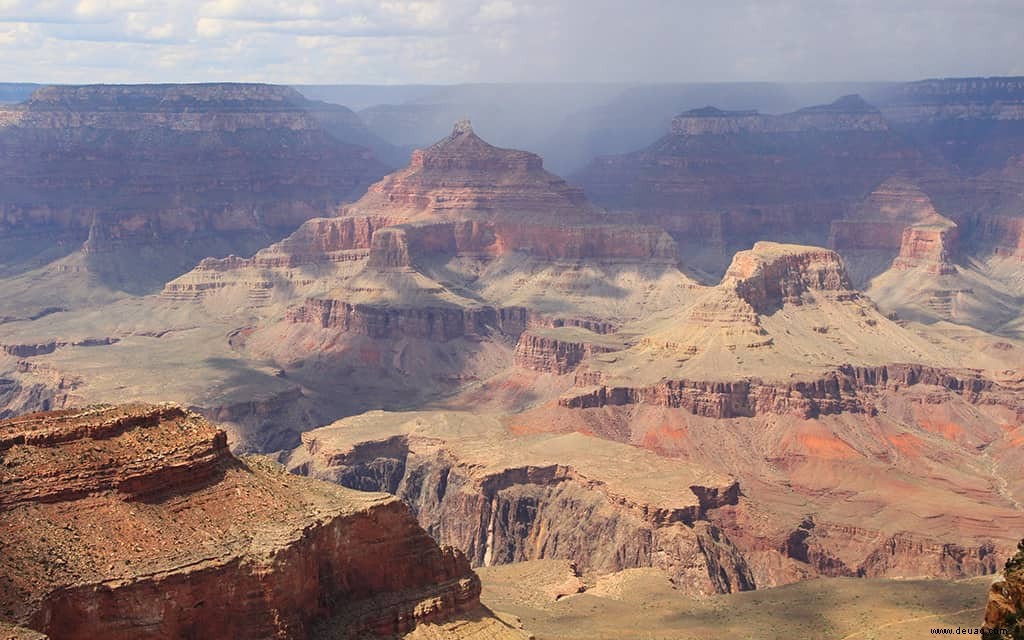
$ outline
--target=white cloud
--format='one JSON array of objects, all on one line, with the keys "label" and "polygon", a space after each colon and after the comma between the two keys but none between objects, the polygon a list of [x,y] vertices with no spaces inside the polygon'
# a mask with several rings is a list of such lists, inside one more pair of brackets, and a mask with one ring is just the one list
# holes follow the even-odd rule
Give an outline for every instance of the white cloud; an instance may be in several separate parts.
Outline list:
[{"label": "white cloud", "polygon": [[43,82],[253,80],[294,83],[523,81],[607,81],[901,79],[929,76],[1020,73],[1024,50],[1024,15],[1018,0],[836,0],[828,3],[815,0],[634,0],[630,4],[609,0],[0,0],[0,80],[31,80]]}]

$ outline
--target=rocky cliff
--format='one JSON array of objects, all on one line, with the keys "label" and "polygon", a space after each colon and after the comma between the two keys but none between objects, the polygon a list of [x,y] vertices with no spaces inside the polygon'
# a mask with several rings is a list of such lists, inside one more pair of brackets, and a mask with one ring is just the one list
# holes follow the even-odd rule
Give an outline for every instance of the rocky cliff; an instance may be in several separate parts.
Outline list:
[{"label": "rocky cliff", "polygon": [[[830,222],[840,218],[882,181],[897,173],[923,171],[925,164],[921,153],[894,135],[880,112],[856,96],[847,96],[832,103],[777,116],[748,112],[724,111],[710,107],[686,112],[674,119],[669,133],[643,151],[596,159],[574,178],[598,204],[634,214],[642,220],[665,227],[678,241],[694,248],[696,260],[708,259],[716,270],[723,268],[723,252],[754,240],[796,240],[823,244]],[[718,249],[709,253],[709,243]]]},{"label": "rocky cliff", "polygon": [[488,566],[543,558],[570,559],[583,571],[605,573],[631,567],[659,567],[687,593],[722,593],[750,589],[755,586],[740,554],[708,517],[714,510],[738,502],[741,490],[730,478],[684,465],[675,465],[621,445],[579,436],[511,438],[492,416],[454,413],[387,414],[375,411],[306,433],[301,447],[293,452],[288,463],[294,471],[356,488],[394,493],[410,505],[422,525],[437,539],[465,550],[474,566]]},{"label": "rocky cliff", "polygon": [[283,637],[393,637],[425,623],[439,623],[466,615],[488,622],[479,607],[480,584],[461,552],[436,546],[398,501],[376,494],[354,492],[289,476],[272,463],[258,458],[238,460],[228,452],[225,435],[198,417],[174,406],[126,405],[30,415],[0,423],[3,529],[9,533],[0,565],[0,595],[5,621],[45,633],[52,638]]},{"label": "rocky cliff", "polygon": [[881,98],[883,113],[898,131],[911,137],[923,147],[933,150],[968,174],[977,174],[986,169],[1002,167],[1010,156],[1020,154],[1020,145],[1024,135],[1024,77],[993,77],[989,78],[954,78],[922,80],[891,87]]},{"label": "rocky cliff", "polygon": [[571,372],[585,359],[595,354],[620,350],[623,346],[621,339],[593,332],[584,328],[539,328],[521,333],[515,351],[515,364],[520,367],[546,373],[563,374]]},{"label": "rocky cliff", "polygon": [[[884,316],[852,287],[839,254],[825,249],[758,242],[751,251],[738,252],[720,284],[701,295],[687,309],[618,353],[592,356],[576,370],[576,387],[558,400],[564,407],[585,408],[613,405],[647,404],[686,409],[694,414],[718,418],[790,413],[804,418],[843,412],[876,412],[876,398],[882,391],[920,384],[941,387],[963,395],[970,402],[1000,403],[1013,408],[1018,400],[1016,385],[1005,387],[978,371],[966,370],[957,360]],[[942,248],[929,245],[931,227],[909,226],[906,247],[898,265],[931,269],[931,259],[947,265]],[[956,229],[949,222],[942,230]]]},{"label": "rocky cliff", "polygon": [[579,220],[579,208],[587,206],[582,191],[545,170],[540,156],[524,151],[494,147],[476,135],[468,121],[459,121],[450,135],[428,147],[414,151],[408,166],[373,185],[362,200],[347,209],[347,214],[401,212],[408,217],[476,213],[519,217],[539,214]]},{"label": "rocky cliff", "polygon": [[921,268],[927,273],[937,275],[955,273],[956,267],[953,261],[959,252],[959,230],[956,224],[949,221],[937,221],[929,223],[912,225],[904,230],[902,235],[899,254],[893,262],[893,269],[906,270]]},{"label": "rocky cliff", "polygon": [[[0,140],[7,151],[0,161],[4,181],[0,187],[0,232],[23,238],[54,236],[73,248],[84,241],[88,264],[111,279],[165,281],[208,253],[248,252],[291,231],[308,218],[326,214],[356,197],[386,170],[367,148],[345,141],[359,136],[359,118],[343,107],[311,102],[289,88],[268,85],[209,84],[201,85],[112,85],[50,87],[38,90],[27,102],[0,109]],[[166,258],[153,261],[152,271],[128,268],[122,261],[139,257],[140,247],[150,247]],[[333,122],[330,133],[324,126],[325,119]]]},{"label": "rocky cliff", "polygon": [[1024,637],[1024,540],[1018,546],[1017,553],[1006,562],[1003,573],[1003,580],[991,585],[982,636],[988,640],[994,640],[1000,638],[1010,638],[1017,640]]}]

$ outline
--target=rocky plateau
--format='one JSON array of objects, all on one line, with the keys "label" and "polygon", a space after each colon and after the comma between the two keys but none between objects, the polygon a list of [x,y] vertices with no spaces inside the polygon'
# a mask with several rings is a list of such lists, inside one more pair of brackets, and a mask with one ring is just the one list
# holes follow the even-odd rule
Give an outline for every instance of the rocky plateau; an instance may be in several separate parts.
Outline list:
[{"label": "rocky plateau", "polygon": [[152,638],[191,637],[277,638],[344,638],[395,637],[425,626],[463,628],[447,637],[472,637],[470,627],[490,631],[486,637],[526,637],[493,617],[479,604],[480,582],[459,550],[437,546],[398,500],[376,493],[357,492],[291,475],[267,459],[232,457],[224,433],[196,415],[172,405],[124,405],[28,415],[0,423],[3,492],[0,513],[5,534],[0,555],[0,606],[5,624],[22,626],[54,638]]}]

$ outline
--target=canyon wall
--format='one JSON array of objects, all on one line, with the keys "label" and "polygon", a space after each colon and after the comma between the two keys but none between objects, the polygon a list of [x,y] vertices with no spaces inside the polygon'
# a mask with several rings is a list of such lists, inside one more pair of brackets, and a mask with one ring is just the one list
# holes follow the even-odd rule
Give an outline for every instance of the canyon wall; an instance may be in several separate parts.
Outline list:
[{"label": "canyon wall", "polygon": [[[593,469],[578,441],[563,463],[536,462],[537,450],[521,449],[521,461],[481,467],[480,448],[519,447],[496,434],[497,442],[478,441],[481,432],[464,432],[460,438],[431,424],[421,432],[392,435],[386,428],[370,440],[338,442],[339,427],[331,426],[303,434],[303,445],[292,454],[288,465],[296,472],[357,489],[392,492],[410,506],[422,526],[440,542],[462,549],[475,567],[549,558],[573,560],[581,570],[605,573],[636,567],[659,567],[681,588],[690,593],[727,593],[756,587],[743,559],[725,534],[709,520],[709,513],[739,500],[740,486],[724,477],[709,483],[695,480],[676,497],[660,497],[617,487]],[[616,451],[622,446],[594,442],[598,452],[609,447]],[[467,417],[488,424],[490,417]],[[429,414],[417,420],[431,421]],[[356,419],[373,419],[371,414]]]},{"label": "canyon wall", "polygon": [[[0,232],[13,238],[52,239],[66,252],[83,243],[87,266],[110,282],[151,287],[181,273],[204,256],[248,253],[290,232],[306,219],[331,213],[345,202],[355,200],[369,184],[387,171],[368,149],[345,140],[360,137],[361,125],[355,115],[344,107],[311,102],[289,88],[255,84],[203,84],[199,85],[111,85],[48,87],[37,90],[27,102],[0,108],[0,141],[7,151],[0,160]],[[330,133],[321,122],[327,118],[333,122]],[[27,249],[12,245],[13,256]]]},{"label": "canyon wall", "polygon": [[712,247],[719,247],[711,255],[719,270],[729,250],[752,240],[795,240],[823,245],[831,222],[841,218],[880,182],[899,173],[917,173],[927,170],[922,153],[893,134],[880,111],[856,96],[848,96],[831,103],[778,116],[746,111],[724,111],[710,107],[685,112],[674,119],[668,134],[645,149],[624,155],[597,158],[573,178],[595,202],[667,229],[680,243],[697,248],[696,261]]},{"label": "canyon wall", "polygon": [[175,406],[127,405],[29,415],[0,423],[0,451],[4,457],[2,515],[4,530],[14,533],[0,564],[0,600],[6,621],[43,632],[53,639],[207,637],[264,638],[307,638],[326,634],[338,638],[393,637],[426,622],[439,623],[464,615],[487,618],[479,607],[480,584],[461,552],[437,546],[399,501],[381,495],[354,492],[288,475],[276,465],[261,458],[236,459],[228,452],[225,435],[202,419]]}]

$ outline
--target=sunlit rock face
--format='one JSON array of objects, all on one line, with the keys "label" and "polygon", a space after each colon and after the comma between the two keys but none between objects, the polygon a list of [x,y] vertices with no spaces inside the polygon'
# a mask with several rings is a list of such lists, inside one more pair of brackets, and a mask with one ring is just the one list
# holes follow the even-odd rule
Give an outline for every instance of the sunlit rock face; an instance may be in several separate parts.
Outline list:
[{"label": "sunlit rock face", "polygon": [[[265,458],[236,458],[229,453],[224,433],[196,415],[172,405],[124,405],[35,414],[0,423],[0,450],[5,462],[0,477],[7,489],[0,501],[6,549],[0,561],[0,599],[3,623],[30,628],[56,639],[209,637],[309,639],[329,628],[332,638],[396,637],[426,623],[441,624],[464,616],[484,625],[491,617],[479,607],[480,583],[461,552],[435,544],[400,501],[378,493],[365,493],[295,477]],[[495,638],[518,638],[519,633],[497,629]]]}]

